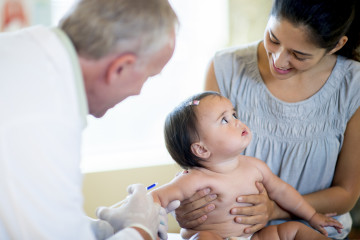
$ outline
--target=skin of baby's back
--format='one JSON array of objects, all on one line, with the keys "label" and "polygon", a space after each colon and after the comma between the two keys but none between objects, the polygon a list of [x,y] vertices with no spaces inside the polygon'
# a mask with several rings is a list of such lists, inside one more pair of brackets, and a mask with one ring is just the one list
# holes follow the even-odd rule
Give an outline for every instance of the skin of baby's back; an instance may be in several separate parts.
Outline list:
[{"label": "skin of baby's back", "polygon": [[236,202],[237,197],[243,195],[258,194],[259,192],[255,184],[258,181],[262,182],[262,174],[254,165],[245,163],[239,165],[238,169],[235,169],[230,173],[223,174],[219,173],[211,172],[205,169],[198,169],[204,176],[204,181],[208,182],[211,189],[211,193],[217,194],[217,199],[213,202],[216,206],[214,210],[208,214],[207,220],[201,225],[196,228],[190,229],[182,229],[181,234],[183,238],[187,238],[199,231],[210,231],[215,232],[224,238],[229,237],[247,237],[248,235],[244,233],[244,229],[249,226],[247,225],[235,223],[234,218],[235,216],[230,214],[230,210],[234,207],[242,206],[246,206],[247,204]]}]

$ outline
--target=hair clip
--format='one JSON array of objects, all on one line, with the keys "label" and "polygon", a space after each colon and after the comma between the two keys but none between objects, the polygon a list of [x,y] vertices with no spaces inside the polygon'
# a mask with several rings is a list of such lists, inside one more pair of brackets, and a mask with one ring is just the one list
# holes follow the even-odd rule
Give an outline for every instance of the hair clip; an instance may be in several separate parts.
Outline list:
[{"label": "hair clip", "polygon": [[186,105],[190,106],[195,105],[195,106],[199,105],[200,101],[201,100],[193,100],[191,101]]}]

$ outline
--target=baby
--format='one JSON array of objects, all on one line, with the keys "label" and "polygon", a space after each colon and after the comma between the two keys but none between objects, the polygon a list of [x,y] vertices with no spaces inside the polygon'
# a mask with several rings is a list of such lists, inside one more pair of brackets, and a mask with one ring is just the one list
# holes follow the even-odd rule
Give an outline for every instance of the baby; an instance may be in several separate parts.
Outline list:
[{"label": "baby", "polygon": [[[181,229],[181,236],[186,239],[193,237],[192,239],[224,239],[234,237],[238,239],[304,239],[308,240],[315,239],[327,239],[327,233],[323,227],[332,226],[341,231],[342,225],[333,218],[317,213],[294,188],[273,174],[267,165],[261,160],[251,157],[239,155],[250,143],[252,136],[247,126],[237,119],[236,113],[232,104],[228,99],[215,92],[205,92],[192,97],[176,108],[168,115],[165,125],[165,136],[166,146],[171,156],[182,168],[187,169],[184,173],[176,177],[170,182],[151,192],[155,201],[160,203],[162,207],[166,207],[173,199],[182,201],[190,197],[199,190],[209,187],[212,193],[217,194],[217,199],[213,202],[216,206],[215,210],[209,213],[206,222],[194,229]],[[311,226],[320,231],[323,235],[299,222],[289,222],[274,226],[265,227],[251,236],[243,232],[247,225],[235,223],[234,218],[229,212],[233,207],[245,205],[234,201],[240,195],[258,194],[259,191],[254,183],[261,182],[265,187],[270,198],[286,210],[299,217],[308,221]]]}]

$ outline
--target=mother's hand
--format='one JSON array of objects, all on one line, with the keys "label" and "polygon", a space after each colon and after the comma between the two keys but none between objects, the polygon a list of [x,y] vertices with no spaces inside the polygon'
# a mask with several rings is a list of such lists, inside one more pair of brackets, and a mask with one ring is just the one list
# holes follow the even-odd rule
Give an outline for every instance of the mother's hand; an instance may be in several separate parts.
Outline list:
[{"label": "mother's hand", "polygon": [[234,218],[235,222],[243,224],[252,225],[244,230],[245,233],[250,234],[254,233],[266,226],[269,220],[273,219],[272,217],[276,208],[276,204],[269,198],[265,189],[262,183],[256,181],[256,186],[259,190],[259,194],[250,195],[242,196],[237,198],[237,202],[244,203],[249,203],[252,205],[250,206],[232,208],[230,213],[234,215],[244,215],[242,216],[237,216]]},{"label": "mother's hand", "polygon": [[176,218],[181,228],[193,228],[198,226],[205,222],[207,218],[207,214],[215,209],[215,204],[209,203],[217,198],[217,194],[209,194],[211,189],[208,188],[197,191],[192,197],[181,202],[181,205],[175,210]]}]

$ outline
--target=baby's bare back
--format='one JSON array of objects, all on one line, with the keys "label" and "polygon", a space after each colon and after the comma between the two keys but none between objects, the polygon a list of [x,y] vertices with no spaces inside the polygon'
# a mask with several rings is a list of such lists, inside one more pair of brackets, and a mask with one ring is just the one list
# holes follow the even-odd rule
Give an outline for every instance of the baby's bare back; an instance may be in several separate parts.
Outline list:
[{"label": "baby's bare back", "polygon": [[214,210],[208,214],[207,220],[201,225],[192,229],[183,229],[181,233],[184,238],[188,238],[196,232],[201,231],[210,231],[215,232],[224,238],[229,237],[242,236],[247,237],[243,230],[249,225],[239,224],[234,222],[235,215],[231,215],[230,211],[233,207],[246,206],[247,204],[236,202],[237,197],[243,195],[258,194],[259,192],[255,184],[256,181],[262,181],[262,174],[254,165],[245,163],[239,165],[239,167],[230,173],[224,174],[211,172],[205,169],[197,169],[198,173],[203,175],[204,183],[208,183],[207,185],[212,189],[211,193],[217,194],[217,199],[213,202],[216,206]]}]

